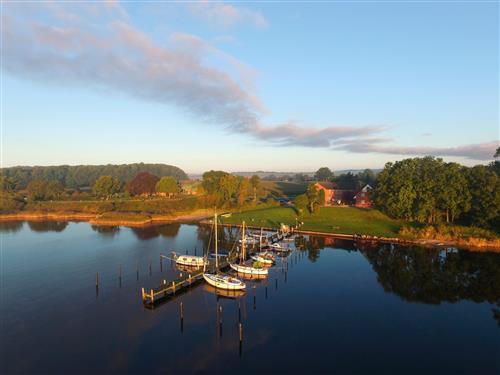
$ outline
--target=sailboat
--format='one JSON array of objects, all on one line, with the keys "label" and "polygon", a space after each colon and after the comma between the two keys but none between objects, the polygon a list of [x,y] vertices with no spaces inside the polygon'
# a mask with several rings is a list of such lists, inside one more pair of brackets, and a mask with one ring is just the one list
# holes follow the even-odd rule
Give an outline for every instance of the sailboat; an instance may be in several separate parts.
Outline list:
[{"label": "sailboat", "polygon": [[197,267],[201,267],[205,265],[207,261],[203,256],[185,255],[179,255],[175,252],[172,251],[171,254],[172,254],[172,258],[176,263],[176,265],[187,266]]},{"label": "sailboat", "polygon": [[[246,255],[246,244],[245,223],[243,220],[242,227],[241,252],[240,255],[240,264],[234,263],[230,263],[230,267],[237,272],[242,274],[249,275],[254,275],[258,276],[260,275],[264,276],[268,275],[268,269],[263,267],[256,267],[255,263],[246,264],[244,263]],[[257,261],[255,262],[258,264],[260,263]]]},{"label": "sailboat", "polygon": [[263,243],[262,239],[263,237],[263,230],[261,227],[261,232],[259,236],[259,250],[261,251],[251,256],[251,260],[252,259],[265,265],[266,266],[271,266],[275,263],[275,258],[273,253],[268,251],[262,251]]},{"label": "sailboat", "polygon": [[218,241],[217,226],[217,213],[215,213],[214,218],[215,244],[215,272],[213,273],[206,272],[206,264],[204,270],[203,277],[207,283],[217,288],[228,290],[242,290],[246,288],[246,284],[237,278],[229,275],[220,274],[219,271]]}]

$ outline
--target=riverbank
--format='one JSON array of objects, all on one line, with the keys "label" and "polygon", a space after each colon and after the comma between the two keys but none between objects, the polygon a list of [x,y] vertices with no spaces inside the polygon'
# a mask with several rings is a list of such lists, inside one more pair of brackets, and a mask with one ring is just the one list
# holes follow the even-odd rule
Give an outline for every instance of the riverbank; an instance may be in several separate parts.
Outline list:
[{"label": "riverbank", "polygon": [[392,219],[376,210],[359,209],[350,207],[325,207],[313,214],[308,213],[298,216],[293,208],[285,207],[276,207],[256,210],[239,213],[232,213],[221,216],[222,225],[239,226],[244,219],[248,227],[258,228],[262,227],[269,230],[277,230],[282,223],[291,226],[301,223],[298,233],[305,234],[330,236],[343,239],[362,241],[376,241],[388,243],[413,244],[429,247],[457,247],[480,251],[500,251],[500,238],[490,233],[490,237],[484,238],[471,236],[462,230],[462,234],[455,237],[436,233],[428,237],[424,231],[415,231],[410,234],[408,230],[401,229],[411,227],[411,223]]},{"label": "riverbank", "polygon": [[188,212],[179,212],[175,214],[163,215],[136,213],[108,212],[101,214],[70,213],[64,212],[60,213],[48,212],[21,212],[9,214],[0,214],[0,221],[86,221],[93,225],[102,226],[119,226],[140,227],[163,223],[173,223],[171,222],[185,223],[198,222],[213,215],[213,210],[199,209]]}]

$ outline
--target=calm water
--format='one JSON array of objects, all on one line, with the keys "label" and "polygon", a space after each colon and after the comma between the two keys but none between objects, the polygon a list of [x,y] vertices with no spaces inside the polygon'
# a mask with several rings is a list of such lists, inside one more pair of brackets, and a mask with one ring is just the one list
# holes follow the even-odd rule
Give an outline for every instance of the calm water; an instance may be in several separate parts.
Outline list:
[{"label": "calm water", "polygon": [[[163,373],[231,371],[256,372],[328,372],[475,373],[500,374],[500,254],[459,251],[438,251],[382,245],[358,248],[351,242],[319,237],[305,238],[301,249],[291,254],[287,273],[278,265],[272,271],[267,282],[248,282],[257,289],[238,299],[218,298],[202,284],[152,310],[143,308],[139,288],[156,286],[164,279],[180,273],[164,261],[160,270],[160,254],[176,250],[199,254],[211,235],[207,228],[193,225],[166,225],[142,229],[118,228],[99,229],[83,223],[46,222],[1,223],[0,373]],[[239,346],[238,323],[238,304],[240,304],[244,331],[243,346]],[[222,306],[222,332],[217,325],[216,311],[218,305]],[[181,331],[179,302],[184,306],[184,323]],[[100,288],[96,295],[95,273],[100,273]],[[120,265],[123,271],[121,286],[118,278]]]}]

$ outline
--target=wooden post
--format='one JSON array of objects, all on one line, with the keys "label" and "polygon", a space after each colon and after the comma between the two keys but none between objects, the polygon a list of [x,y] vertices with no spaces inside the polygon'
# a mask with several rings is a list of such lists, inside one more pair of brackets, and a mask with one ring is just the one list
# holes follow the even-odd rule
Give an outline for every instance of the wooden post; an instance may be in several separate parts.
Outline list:
[{"label": "wooden post", "polygon": [[276,277],[275,282],[275,288],[277,291],[278,287],[278,280]]},{"label": "wooden post", "polygon": [[152,261],[150,257],[149,264],[149,271],[151,277],[152,274]]},{"label": "wooden post", "polygon": [[163,272],[162,261],[162,257],[160,254],[160,272]]},{"label": "wooden post", "polygon": [[242,323],[239,323],[239,338],[240,344],[243,340],[243,327]]},{"label": "wooden post", "polygon": [[145,291],[144,286],[141,290],[142,294],[142,299],[144,302],[145,298]]},{"label": "wooden post", "polygon": [[154,303],[154,293],[152,288],[150,292],[151,294],[150,293],[151,303]]},{"label": "wooden post", "polygon": [[122,280],[122,267],[120,264],[119,269],[119,284],[121,288]]},{"label": "wooden post", "polygon": [[184,315],[183,302],[180,302],[180,324],[181,332],[183,332],[183,325]]},{"label": "wooden post", "polygon": [[99,275],[97,271],[96,276],[96,288],[100,287],[99,286]]},{"label": "wooden post", "polygon": [[268,296],[268,288],[266,285],[265,290],[265,297],[267,300]]},{"label": "wooden post", "polygon": [[239,300],[238,305],[238,315],[239,323],[241,323],[241,305]]},{"label": "wooden post", "polygon": [[193,284],[192,283],[192,277],[190,273],[189,275],[189,285]]},{"label": "wooden post", "polygon": [[136,279],[139,280],[139,265],[137,261],[136,266]]},{"label": "wooden post", "polygon": [[176,290],[175,281],[172,281],[173,294],[174,293],[175,295],[175,288]]}]

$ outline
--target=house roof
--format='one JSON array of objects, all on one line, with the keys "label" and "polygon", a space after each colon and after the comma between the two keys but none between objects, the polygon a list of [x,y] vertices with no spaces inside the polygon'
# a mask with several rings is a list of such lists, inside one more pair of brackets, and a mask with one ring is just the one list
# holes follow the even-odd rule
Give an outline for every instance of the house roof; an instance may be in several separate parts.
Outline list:
[{"label": "house roof", "polygon": [[335,183],[331,182],[316,182],[325,189],[332,190],[337,188],[337,185]]}]

